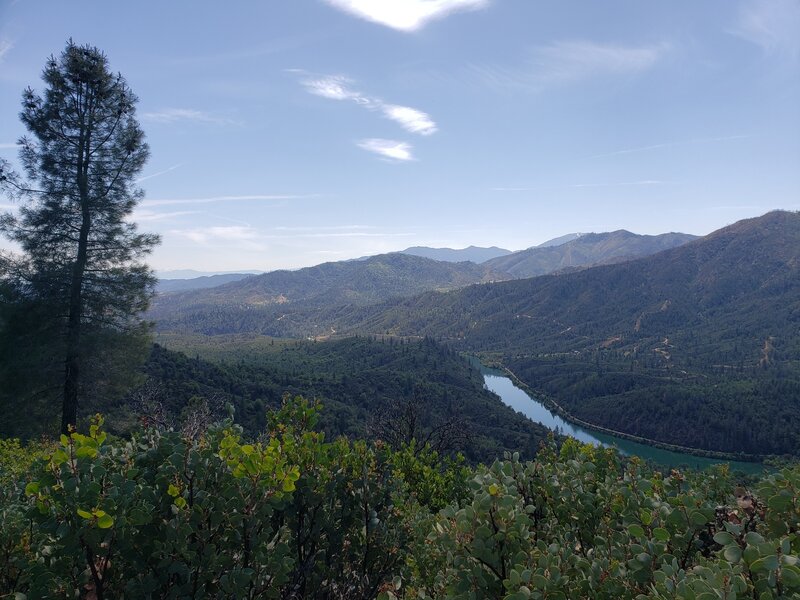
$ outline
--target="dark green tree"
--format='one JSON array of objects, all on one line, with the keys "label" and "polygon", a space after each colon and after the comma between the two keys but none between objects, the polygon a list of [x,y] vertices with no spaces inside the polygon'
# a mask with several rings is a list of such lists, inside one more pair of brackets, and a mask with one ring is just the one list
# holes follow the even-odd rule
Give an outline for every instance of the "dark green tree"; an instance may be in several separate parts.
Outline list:
[{"label": "dark green tree", "polygon": [[0,216],[0,230],[21,247],[21,253],[9,259],[6,275],[27,301],[46,306],[63,353],[62,432],[77,422],[79,401],[88,393],[84,367],[96,368],[105,348],[93,347],[90,339],[141,333],[143,325],[139,316],[147,307],[155,279],[142,259],[158,242],[158,236],[138,233],[129,217],[143,193],[135,182],[150,152],[134,113],[137,100],[123,77],[110,71],[107,57],[96,47],[77,45],[70,40],[60,56],[48,59],[42,76],[46,86],[42,96],[30,88],[23,91],[21,119],[30,134],[20,139],[20,157],[25,179],[0,165],[0,180],[7,191],[23,200],[17,215],[10,213]]}]

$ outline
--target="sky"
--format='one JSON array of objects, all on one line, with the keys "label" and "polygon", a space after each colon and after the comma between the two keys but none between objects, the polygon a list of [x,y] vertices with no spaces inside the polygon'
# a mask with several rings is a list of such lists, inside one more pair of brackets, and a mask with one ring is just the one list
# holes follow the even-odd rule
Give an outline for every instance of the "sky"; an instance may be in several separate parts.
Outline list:
[{"label": "sky", "polygon": [[[423,245],[458,248],[473,245],[522,249],[566,233],[626,229],[643,235],[679,231],[700,235],[776,208],[800,210],[800,0],[675,0],[656,2],[629,0],[362,0],[91,2],[0,0],[0,158],[15,161],[18,138],[26,133],[18,118],[22,89],[43,90],[40,74],[48,56],[61,53],[68,39],[101,48],[139,97],[137,112],[152,154],[138,181],[146,195],[132,216],[142,230],[161,234],[162,242],[148,261],[157,270],[231,271],[294,268]],[[0,210],[17,210],[12,202],[0,197]]]}]

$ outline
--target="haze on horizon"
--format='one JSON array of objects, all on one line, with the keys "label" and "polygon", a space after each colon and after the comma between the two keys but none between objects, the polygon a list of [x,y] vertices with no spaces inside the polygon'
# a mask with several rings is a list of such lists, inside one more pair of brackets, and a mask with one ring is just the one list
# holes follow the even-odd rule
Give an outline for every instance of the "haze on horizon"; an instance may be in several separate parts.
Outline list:
[{"label": "haze on horizon", "polygon": [[[798,210],[800,203],[800,0],[756,0],[662,3],[484,0],[296,0],[290,3],[245,2],[232,9],[217,3],[157,3],[73,5],[52,0],[42,3],[0,2],[0,157],[15,162],[17,139],[26,132],[18,119],[22,89],[43,89],[40,74],[48,55],[60,53],[67,39],[99,46],[139,97],[138,114],[151,148],[151,159],[140,181],[147,195],[134,216],[142,230],[159,232],[164,241],[148,262],[158,270],[236,271],[293,268],[420,246],[462,248],[471,245],[522,249],[570,232],[626,229],[643,235],[677,231],[701,235],[733,222],[778,208]],[[0,211],[16,208],[0,197]]]}]

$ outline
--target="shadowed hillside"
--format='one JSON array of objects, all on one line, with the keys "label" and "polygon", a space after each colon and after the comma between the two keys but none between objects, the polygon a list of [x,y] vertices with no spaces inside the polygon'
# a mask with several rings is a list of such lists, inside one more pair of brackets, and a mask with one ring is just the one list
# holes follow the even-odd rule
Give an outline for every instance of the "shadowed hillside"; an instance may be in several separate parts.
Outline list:
[{"label": "shadowed hillside", "polygon": [[[295,320],[294,313],[305,310],[314,313],[323,307],[372,304],[397,296],[410,296],[424,291],[453,289],[476,283],[509,278],[485,266],[468,262],[450,263],[398,253],[375,256],[361,261],[331,262],[294,271],[276,271],[252,277],[210,289],[164,295],[155,299],[150,315],[162,330],[185,330],[206,333],[227,333],[241,331],[263,332],[276,335],[299,334],[291,325]],[[300,330],[299,335],[306,335],[309,330]]]}]

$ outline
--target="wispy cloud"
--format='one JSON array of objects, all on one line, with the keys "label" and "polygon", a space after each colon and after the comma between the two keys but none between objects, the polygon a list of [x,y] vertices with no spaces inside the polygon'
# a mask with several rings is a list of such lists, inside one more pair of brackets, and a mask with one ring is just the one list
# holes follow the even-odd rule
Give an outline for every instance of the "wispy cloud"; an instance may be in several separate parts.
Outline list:
[{"label": "wispy cloud", "polygon": [[245,226],[213,226],[210,227],[180,230],[171,230],[169,233],[184,237],[198,243],[206,243],[213,240],[218,241],[234,241],[253,240],[257,238],[258,234],[253,228]]},{"label": "wispy cloud", "polygon": [[380,24],[403,32],[413,32],[423,27],[429,22],[436,19],[440,19],[454,12],[480,9],[489,5],[488,0],[324,0],[330,5],[366,20]]},{"label": "wispy cloud", "polygon": [[140,178],[135,181],[137,184],[150,179],[155,178],[173,171],[181,167],[184,163],[179,163],[161,171],[145,176]]},{"label": "wispy cloud", "polygon": [[772,54],[781,54],[796,60],[800,55],[800,3],[796,0],[755,0],[742,5],[738,18],[738,22],[731,33],[759,46],[766,52]]},{"label": "wispy cloud", "polygon": [[0,63],[4,59],[5,55],[13,48],[14,44],[10,41],[6,39],[0,39]]},{"label": "wispy cloud", "polygon": [[235,225],[231,226],[214,226],[184,229],[171,229],[168,234],[185,238],[199,244],[216,243],[226,243],[250,249],[266,249],[269,241],[284,240],[294,240],[300,238],[314,239],[319,238],[335,239],[340,238],[382,238],[407,237],[417,235],[411,232],[363,231],[330,231],[325,228],[315,230],[279,233],[264,233],[248,225]]},{"label": "wispy cloud", "polygon": [[586,41],[563,41],[535,50],[532,62],[537,71],[537,76],[547,81],[567,82],[605,74],[621,74],[641,72],[654,66],[671,47],[667,44],[663,44],[635,47],[602,44]]},{"label": "wispy cloud", "polygon": [[581,183],[545,186],[529,187],[498,187],[492,188],[492,191],[505,192],[520,192],[539,191],[544,189],[563,188],[586,188],[609,187],[640,186],[654,186],[671,185],[675,183],[673,182],[658,180],[639,180],[639,181],[613,182]]},{"label": "wispy cloud", "polygon": [[19,144],[13,143],[0,143],[0,150],[7,150],[16,149],[20,147]]},{"label": "wispy cloud", "polygon": [[225,117],[215,115],[208,112],[194,109],[178,108],[167,108],[158,111],[143,113],[142,118],[148,121],[168,124],[185,121],[221,125],[232,125],[239,124],[235,120]]},{"label": "wispy cloud", "polygon": [[272,229],[275,231],[309,232],[330,231],[355,230],[370,230],[377,229],[377,226],[355,225],[343,225],[339,226],[297,226],[293,227],[289,226],[279,226]]},{"label": "wispy cloud", "polygon": [[303,84],[310,93],[333,100],[352,100],[360,104],[368,104],[370,101],[367,97],[351,89],[350,86],[352,79],[341,75],[331,75],[315,78],[308,78],[303,81]]},{"label": "wispy cloud", "polygon": [[130,217],[130,222],[150,222],[174,219],[178,217],[189,215],[198,214],[199,211],[184,211],[162,212],[157,212],[145,209],[135,211]]},{"label": "wispy cloud", "polygon": [[568,187],[579,188],[606,187],[637,186],[654,186],[669,185],[669,182],[658,180],[642,180],[640,181],[621,182],[603,183],[591,183],[569,184]]},{"label": "wispy cloud", "polygon": [[731,136],[726,136],[677,141],[630,148],[622,149],[606,153],[603,153],[591,156],[590,158],[597,158],[613,156],[643,152],[665,148],[704,143],[721,142],[752,138],[752,135],[733,135]]},{"label": "wispy cloud", "polygon": [[637,74],[651,69],[670,52],[671,46],[666,43],[638,46],[626,46],[610,44],[601,44],[589,41],[578,40],[574,41],[561,41],[545,46],[534,48],[522,63],[513,67],[479,64],[470,66],[469,70],[490,85],[502,89],[513,87],[520,87],[533,91],[540,91],[549,87],[577,82],[601,77]]},{"label": "wispy cloud", "polygon": [[377,138],[360,140],[357,144],[360,148],[377,154],[392,161],[396,161],[405,162],[415,160],[412,153],[412,146],[406,142]]},{"label": "wispy cloud", "polygon": [[144,200],[140,205],[146,207],[174,205],[205,204],[211,203],[249,201],[267,201],[297,199],[304,199],[320,197],[314,193],[309,195],[243,195],[221,196],[198,198],[162,199],[152,199]]},{"label": "wispy cloud", "polygon": [[322,232],[318,233],[305,233],[289,235],[270,235],[264,236],[264,239],[294,239],[299,237],[306,238],[376,238],[399,237],[408,237],[416,234],[408,232]]},{"label": "wispy cloud", "polygon": [[353,82],[350,78],[340,75],[330,75],[318,77],[308,77],[302,81],[308,92],[328,99],[351,101],[369,110],[381,112],[384,117],[394,121],[409,132],[426,136],[434,133],[438,130],[436,124],[428,114],[414,108],[385,102],[380,98],[363,94],[352,87]]}]

